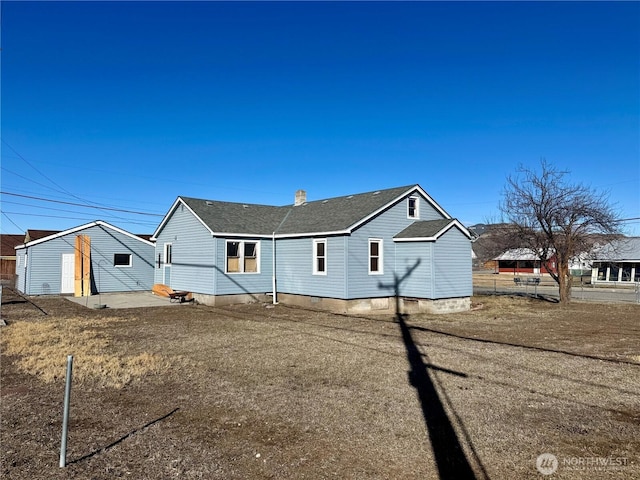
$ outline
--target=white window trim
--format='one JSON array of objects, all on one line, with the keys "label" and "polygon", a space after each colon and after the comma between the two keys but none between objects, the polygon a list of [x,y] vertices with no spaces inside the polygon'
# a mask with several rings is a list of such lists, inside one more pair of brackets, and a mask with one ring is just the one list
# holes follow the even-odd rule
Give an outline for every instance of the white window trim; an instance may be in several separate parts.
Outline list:
[{"label": "white window trim", "polygon": [[[132,267],[133,259],[133,255],[130,253],[122,253],[118,254],[114,253],[114,265],[112,265],[116,268],[130,268]],[[115,255],[128,255],[129,257],[129,263],[126,265],[116,265],[115,262]]]},{"label": "white window trim", "polygon": [[[420,217],[420,197],[416,196],[409,196],[407,200],[407,218],[410,219],[419,219]],[[410,201],[411,199],[415,200],[415,214],[414,216],[410,216]]]},{"label": "white window trim", "polygon": [[[260,274],[260,250],[260,240],[239,240],[229,239],[225,240],[224,259],[225,269],[225,273],[229,275],[238,275],[236,274],[249,275]],[[256,243],[256,272],[244,272],[244,243]],[[240,271],[234,272],[228,271],[228,257],[227,255],[228,249],[227,245],[231,242],[232,243],[234,242],[239,243],[239,256],[238,258]]]},{"label": "white window trim", "polygon": [[171,261],[168,261],[168,256],[167,254],[168,250],[168,246],[171,250],[171,254],[172,252],[172,243],[166,243],[164,244],[163,253],[163,257],[164,265],[167,266],[171,266],[172,264],[172,254],[171,257]]},{"label": "white window trim", "polygon": [[[369,275],[384,275],[384,258],[383,239],[375,238],[369,238],[368,243],[367,257],[368,271]],[[378,271],[371,271],[371,243],[379,243],[378,267],[379,267]]]},{"label": "white window trim", "polygon": [[[327,275],[327,259],[328,255],[327,244],[327,239],[313,239],[313,275]],[[317,266],[317,262],[318,258],[317,253],[317,244],[324,244],[324,271],[318,271]]]}]

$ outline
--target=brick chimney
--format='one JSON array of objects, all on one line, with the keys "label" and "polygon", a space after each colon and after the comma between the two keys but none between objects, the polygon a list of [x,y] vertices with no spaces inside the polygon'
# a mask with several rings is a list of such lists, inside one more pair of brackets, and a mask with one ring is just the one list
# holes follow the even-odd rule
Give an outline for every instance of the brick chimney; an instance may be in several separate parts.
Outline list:
[{"label": "brick chimney", "polygon": [[297,206],[301,205],[306,202],[306,191],[300,189],[295,192],[295,201],[294,205]]}]

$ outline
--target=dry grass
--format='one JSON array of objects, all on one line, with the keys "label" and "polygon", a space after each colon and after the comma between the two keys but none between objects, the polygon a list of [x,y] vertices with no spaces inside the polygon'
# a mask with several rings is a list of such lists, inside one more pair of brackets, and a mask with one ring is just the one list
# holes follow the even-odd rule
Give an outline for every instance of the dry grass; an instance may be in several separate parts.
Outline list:
[{"label": "dry grass", "polygon": [[[413,315],[406,319],[413,340],[407,341],[393,317],[335,315],[283,306],[247,305],[219,308],[191,306],[96,313],[61,299],[36,299],[49,316],[34,317],[7,309],[9,327],[0,332],[4,336],[20,323],[42,324],[44,337],[54,336],[53,344],[61,342],[60,333],[69,328],[79,344],[92,344],[91,352],[114,357],[129,368],[125,360],[147,354],[160,361],[162,374],[150,373],[134,378],[125,386],[77,387],[72,396],[68,469],[57,468],[63,381],[46,382],[17,368],[28,353],[3,354],[2,379],[0,477],[11,479],[157,478],[214,479],[280,478],[413,479],[464,478],[438,474],[443,465],[434,452],[454,455],[457,442],[477,479],[540,478],[534,464],[538,454],[551,451],[560,459],[617,456],[629,460],[623,471],[558,471],[557,478],[640,478],[640,399],[639,365],[630,360],[640,358],[640,305],[573,304],[566,307],[541,301],[504,297],[474,297],[474,311],[451,315]],[[457,436],[448,440],[439,428],[449,425]],[[56,354],[64,361],[69,345]]]},{"label": "dry grass", "polygon": [[168,364],[160,355],[144,352],[134,355],[120,354],[108,334],[104,333],[104,327],[122,320],[105,318],[89,320],[80,318],[47,319],[39,322],[16,322],[2,330],[3,354],[17,356],[16,365],[18,369],[28,374],[36,376],[46,383],[55,382],[66,374],[67,355],[74,355],[74,382],[93,382],[107,387],[121,388],[136,379],[142,378],[148,375],[161,374],[167,370]]}]

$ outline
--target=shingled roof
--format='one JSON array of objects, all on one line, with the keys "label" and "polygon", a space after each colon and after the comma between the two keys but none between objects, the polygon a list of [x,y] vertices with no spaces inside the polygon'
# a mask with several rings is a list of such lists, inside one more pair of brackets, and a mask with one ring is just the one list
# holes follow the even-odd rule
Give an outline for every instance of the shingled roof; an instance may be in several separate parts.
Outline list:
[{"label": "shingled roof", "polygon": [[279,207],[254,204],[247,204],[207,200],[185,197],[179,197],[200,219],[212,232],[260,235],[269,235],[273,233],[283,218],[285,212]]},{"label": "shingled roof", "polygon": [[440,234],[448,229],[452,225],[459,223],[454,219],[440,219],[436,220],[418,221],[415,222],[399,233],[393,238],[397,239],[435,239]]},{"label": "shingled roof", "polygon": [[[347,231],[382,210],[391,206],[393,202],[414,191],[421,190],[418,184],[393,188],[308,202],[299,205],[273,206],[216,201],[184,197],[179,197],[170,212],[182,201],[212,232],[218,234],[234,234],[266,236],[275,233],[279,235],[302,235],[314,233],[339,233]],[[433,206],[449,217],[434,201]],[[162,229],[163,221],[154,236]]]},{"label": "shingled roof", "polygon": [[319,232],[344,232],[382,209],[387,208],[398,198],[419,187],[416,185],[406,186],[327,199],[304,203],[298,206],[286,207],[290,212],[277,233],[282,234],[305,234]]},{"label": "shingled roof", "polygon": [[44,230],[28,229],[24,237],[24,243],[28,243],[32,241],[38,240],[49,236],[54,235],[60,232],[59,230]]},{"label": "shingled roof", "polygon": [[0,237],[1,244],[0,245],[0,256],[16,257],[15,247],[24,243],[24,235],[18,234],[1,234]]},{"label": "shingled roof", "polygon": [[597,252],[595,260],[600,261],[625,262],[636,262],[640,260],[640,237],[626,237],[621,239],[615,240],[607,244]]}]

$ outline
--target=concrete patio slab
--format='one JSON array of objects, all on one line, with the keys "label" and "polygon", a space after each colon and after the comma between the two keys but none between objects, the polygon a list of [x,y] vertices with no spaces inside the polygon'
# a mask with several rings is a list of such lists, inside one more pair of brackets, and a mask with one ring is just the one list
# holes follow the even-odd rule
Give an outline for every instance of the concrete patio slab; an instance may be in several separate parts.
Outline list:
[{"label": "concrete patio slab", "polygon": [[149,291],[141,292],[105,293],[88,297],[66,297],[68,300],[83,306],[94,309],[99,308],[134,308],[163,306],[183,306],[191,304],[187,303],[170,302],[169,298],[155,295]]}]

